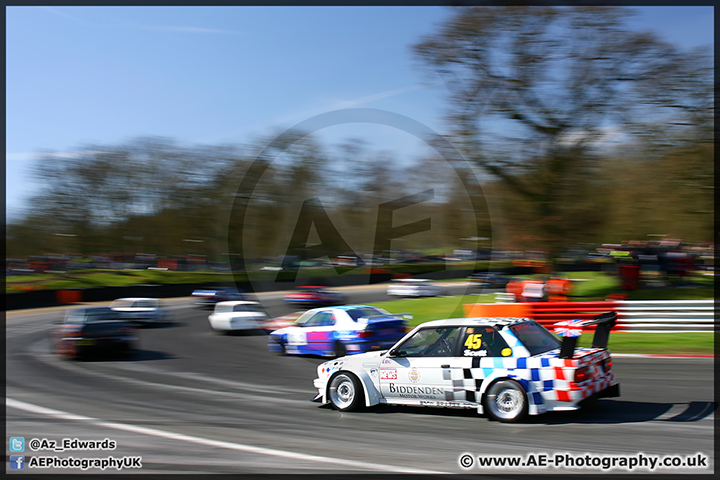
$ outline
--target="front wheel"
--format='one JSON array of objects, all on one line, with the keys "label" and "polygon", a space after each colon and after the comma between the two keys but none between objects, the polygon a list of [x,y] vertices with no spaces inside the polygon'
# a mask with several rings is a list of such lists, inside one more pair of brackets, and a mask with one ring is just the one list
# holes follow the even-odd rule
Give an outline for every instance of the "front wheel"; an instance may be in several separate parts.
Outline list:
[{"label": "front wheel", "polygon": [[328,395],[332,406],[338,410],[345,411],[351,411],[357,409],[361,404],[363,397],[362,388],[359,381],[356,376],[348,372],[339,372],[332,377],[329,384]]},{"label": "front wheel", "polygon": [[274,350],[275,353],[282,356],[287,354],[285,344],[282,340],[274,340],[275,344],[279,347],[279,350]]},{"label": "front wheel", "polygon": [[509,423],[519,422],[525,418],[528,412],[528,401],[526,393],[520,384],[514,380],[507,379],[494,382],[488,389],[485,394],[485,408],[489,416],[497,421]]}]

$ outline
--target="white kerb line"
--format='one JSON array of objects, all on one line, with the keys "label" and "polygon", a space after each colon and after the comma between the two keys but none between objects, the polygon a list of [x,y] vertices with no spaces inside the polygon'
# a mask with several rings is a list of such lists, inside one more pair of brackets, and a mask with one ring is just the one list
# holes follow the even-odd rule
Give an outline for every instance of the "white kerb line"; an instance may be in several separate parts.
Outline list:
[{"label": "white kerb line", "polygon": [[108,422],[94,418],[56,410],[24,402],[6,397],[6,407],[12,408],[65,420],[82,421],[106,428],[131,432],[214,447],[293,459],[351,467],[397,473],[434,474],[444,474],[450,472],[444,472],[363,462],[266,448],[225,441],[216,440],[200,437],[133,425],[114,422]]}]

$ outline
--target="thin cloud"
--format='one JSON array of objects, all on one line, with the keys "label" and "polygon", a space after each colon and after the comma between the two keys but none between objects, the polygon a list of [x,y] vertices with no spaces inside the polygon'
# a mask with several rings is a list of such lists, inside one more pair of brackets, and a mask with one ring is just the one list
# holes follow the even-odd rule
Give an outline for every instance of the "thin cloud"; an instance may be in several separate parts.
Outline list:
[{"label": "thin cloud", "polygon": [[32,153],[24,152],[6,153],[6,161],[28,161],[35,160],[39,158],[53,158],[64,159],[79,158],[83,156],[102,154],[102,151],[74,151],[72,152],[36,152]]},{"label": "thin cloud", "polygon": [[200,27],[184,26],[157,26],[139,25],[139,24],[135,26],[144,30],[160,32],[169,32],[195,34],[213,34],[236,35],[239,33],[233,31],[218,29]]},{"label": "thin cloud", "polygon": [[319,114],[345,108],[350,108],[393,97],[421,89],[427,86],[420,83],[369,95],[350,100],[345,100],[339,101],[324,107],[320,107],[313,109],[307,111],[289,114],[278,118],[273,119],[264,123],[274,124],[287,122],[293,120],[302,119],[306,119]]},{"label": "thin cloud", "polygon": [[237,35],[238,32],[228,30],[202,27],[190,26],[160,25],[145,25],[137,23],[128,22],[113,25],[91,22],[75,15],[70,14],[65,10],[52,7],[40,7],[56,15],[70,20],[78,24],[93,28],[128,28],[163,33],[173,32],[174,33],[201,34],[210,34]]},{"label": "thin cloud", "polygon": [[86,21],[86,20],[70,14],[63,10],[54,7],[44,6],[39,7],[44,10],[64,18],[69,19],[76,23],[95,28],[104,28],[105,26]]},{"label": "thin cloud", "polygon": [[[411,85],[364,96],[354,99],[337,101],[326,106],[299,112],[292,113],[278,117],[259,123],[250,126],[244,129],[246,132],[251,130],[267,128],[285,124],[290,122],[297,123],[320,114],[346,108],[350,108],[393,97],[432,86],[437,83],[419,83]],[[227,134],[222,134],[214,135],[213,138],[225,138],[230,135],[234,135],[238,132],[234,131]],[[208,142],[213,140],[207,138],[201,141]]]}]

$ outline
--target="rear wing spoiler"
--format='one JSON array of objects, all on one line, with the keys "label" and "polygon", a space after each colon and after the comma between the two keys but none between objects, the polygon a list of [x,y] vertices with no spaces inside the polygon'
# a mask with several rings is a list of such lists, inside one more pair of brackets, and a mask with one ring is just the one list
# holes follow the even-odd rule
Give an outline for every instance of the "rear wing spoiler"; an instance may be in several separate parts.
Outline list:
[{"label": "rear wing spoiler", "polygon": [[561,322],[554,324],[555,332],[563,337],[559,358],[569,359],[573,357],[577,341],[582,332],[582,327],[590,325],[596,325],[596,329],[592,343],[592,347],[605,349],[607,346],[611,329],[616,325],[616,312],[606,312],[601,314],[595,315],[592,319],[584,320],[580,319]]},{"label": "rear wing spoiler", "polygon": [[396,313],[398,314],[380,315],[375,315],[364,317],[360,317],[358,320],[359,323],[363,323],[370,324],[375,323],[378,321],[392,319],[398,319],[409,320],[413,319],[413,315],[410,313]]}]

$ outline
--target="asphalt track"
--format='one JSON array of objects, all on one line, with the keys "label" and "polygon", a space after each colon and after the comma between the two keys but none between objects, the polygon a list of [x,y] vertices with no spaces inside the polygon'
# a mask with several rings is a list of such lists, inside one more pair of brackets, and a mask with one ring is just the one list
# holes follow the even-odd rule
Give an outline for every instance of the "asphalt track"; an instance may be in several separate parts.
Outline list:
[{"label": "asphalt track", "polygon": [[[604,473],[603,467],[531,466],[512,468],[478,467],[478,456],[519,456],[523,459],[595,457],[706,456],[707,467],[614,469],[609,472],[714,473],[714,396],[713,359],[704,358],[615,358],[613,369],[621,384],[621,398],[600,400],[594,409],[535,416],[523,424],[500,424],[472,411],[382,406],[345,414],[311,402],[316,367],[323,359],[312,357],[284,357],[268,353],[265,334],[226,336],[209,331],[206,311],[193,307],[188,298],[170,301],[176,322],[166,327],[142,329],[139,350],[130,359],[102,358],[78,362],[55,357],[48,340],[49,323],[62,315],[61,308],[8,313],[6,325],[6,435],[33,439],[111,439],[118,443],[113,451],[25,451],[25,455],[85,458],[141,456],[142,469],[125,469],[123,473],[416,473]],[[261,294],[261,299],[273,316],[289,312],[279,294]],[[381,290],[349,289],[350,302],[367,302],[384,295]],[[467,453],[476,459],[468,470],[460,465],[460,458]],[[74,473],[63,468],[36,471]]]}]

